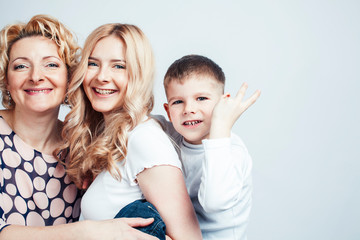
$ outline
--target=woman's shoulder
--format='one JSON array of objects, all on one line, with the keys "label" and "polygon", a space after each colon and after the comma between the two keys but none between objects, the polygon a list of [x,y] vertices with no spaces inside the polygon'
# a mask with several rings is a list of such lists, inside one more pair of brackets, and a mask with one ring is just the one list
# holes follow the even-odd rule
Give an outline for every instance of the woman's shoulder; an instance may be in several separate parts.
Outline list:
[{"label": "woman's shoulder", "polygon": [[135,145],[142,146],[146,144],[149,145],[154,145],[158,147],[167,147],[172,146],[171,142],[168,136],[164,131],[160,124],[157,121],[150,117],[146,118],[144,121],[139,124],[129,133],[128,142],[128,146],[133,146]]},{"label": "woman's shoulder", "polygon": [[153,133],[164,134],[164,132],[161,126],[157,121],[150,117],[145,117],[142,122],[137,125],[129,134],[129,137],[138,135],[139,134],[144,135],[142,134],[150,133],[155,134]]}]

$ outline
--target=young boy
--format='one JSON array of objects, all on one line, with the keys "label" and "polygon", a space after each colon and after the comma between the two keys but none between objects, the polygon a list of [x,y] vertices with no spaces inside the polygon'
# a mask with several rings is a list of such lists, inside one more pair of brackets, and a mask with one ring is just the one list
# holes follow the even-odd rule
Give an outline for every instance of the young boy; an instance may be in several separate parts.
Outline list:
[{"label": "young boy", "polygon": [[168,102],[164,104],[165,109],[172,124],[166,124],[165,119],[159,120],[165,125],[165,129],[179,147],[179,153],[182,161],[185,179],[188,191],[196,212],[204,239],[246,239],[246,228],[251,206],[251,195],[252,183],[251,176],[252,160],[245,146],[240,138],[231,131],[232,126],[241,114],[256,101],[261,91],[256,91],[248,100],[242,101],[248,85],[243,84],[235,98],[230,98],[229,94],[224,94],[224,87],[225,77],[221,68],[211,60],[203,56],[195,55],[188,55],[174,62],[169,68],[164,79],[164,85]]}]

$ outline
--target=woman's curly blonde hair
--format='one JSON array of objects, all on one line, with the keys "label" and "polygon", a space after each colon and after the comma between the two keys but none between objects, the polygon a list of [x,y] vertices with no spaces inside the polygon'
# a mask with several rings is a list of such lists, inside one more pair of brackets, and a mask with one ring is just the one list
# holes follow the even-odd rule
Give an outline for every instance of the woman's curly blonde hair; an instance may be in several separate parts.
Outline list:
[{"label": "woman's curly blonde hair", "polygon": [[[71,80],[68,93],[71,110],[65,119],[65,124],[62,134],[66,142],[62,149],[70,148],[70,161],[67,167],[68,176],[81,188],[85,179],[91,180],[101,172],[105,170],[109,171],[115,178],[121,179],[121,174],[115,162],[123,161],[127,153],[127,145],[128,133],[143,120],[145,116],[149,115],[153,107],[153,103],[154,59],[152,49],[148,40],[142,31],[136,26],[128,24],[105,24],[94,30],[88,37],[85,42],[81,57],[81,60]],[[116,36],[124,43],[126,51],[125,56],[126,68],[128,75],[128,84],[122,107],[114,110],[110,113],[109,120],[105,126],[103,114],[95,111],[85,93],[82,84],[86,74],[88,66],[88,60],[91,53],[98,41],[109,36]]]},{"label": "woman's curly blonde hair", "polygon": [[2,93],[2,103],[5,108],[10,109],[14,109],[15,103],[12,101],[7,93],[7,72],[9,61],[9,54],[14,43],[23,38],[37,36],[42,36],[53,40],[58,46],[58,54],[67,66],[68,74],[70,77],[78,62],[79,52],[80,49],[78,45],[74,34],[69,30],[60,22],[56,19],[48,15],[35,15],[30,19],[28,23],[20,23],[9,25],[3,28],[0,33],[0,89]]}]

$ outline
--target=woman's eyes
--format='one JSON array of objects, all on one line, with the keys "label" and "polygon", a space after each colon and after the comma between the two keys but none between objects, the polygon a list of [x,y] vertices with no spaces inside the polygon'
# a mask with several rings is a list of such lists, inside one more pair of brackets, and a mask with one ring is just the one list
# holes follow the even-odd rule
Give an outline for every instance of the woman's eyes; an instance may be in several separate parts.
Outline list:
[{"label": "woman's eyes", "polygon": [[20,65],[15,65],[14,68],[14,70],[18,70],[23,69],[26,67],[24,64],[18,64]]},{"label": "woman's eyes", "polygon": [[120,69],[126,69],[126,67],[122,65],[117,64],[113,66],[115,67],[113,68]]},{"label": "woman's eyes", "polygon": [[[14,65],[14,70],[23,70],[27,68],[34,67],[30,64],[26,64],[22,63],[20,64],[18,64]],[[52,62],[53,63],[46,63],[42,66],[45,68],[59,68],[60,66],[60,64]]]},{"label": "woman's eyes", "polygon": [[55,63],[50,63],[46,65],[48,67],[55,68],[59,67],[59,64]]},{"label": "woman's eyes", "polygon": [[98,65],[94,62],[88,62],[88,66],[96,66]]},{"label": "woman's eyes", "polygon": [[[119,69],[126,69],[126,67],[124,65],[116,64],[112,66],[114,67],[112,68]],[[97,63],[93,62],[88,62],[88,66],[91,67],[98,67],[99,65]]]}]

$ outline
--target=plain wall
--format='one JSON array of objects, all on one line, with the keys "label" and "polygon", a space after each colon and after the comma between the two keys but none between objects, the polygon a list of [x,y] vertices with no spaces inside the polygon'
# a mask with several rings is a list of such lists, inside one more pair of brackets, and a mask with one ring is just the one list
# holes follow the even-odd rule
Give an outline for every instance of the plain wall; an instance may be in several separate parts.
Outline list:
[{"label": "plain wall", "polygon": [[[59,1],[29,0],[7,1],[0,0],[0,27],[19,21],[28,21],[33,15],[43,13],[53,15],[75,32],[81,45],[89,33],[99,25],[111,22],[131,23],[140,27],[151,41],[156,57],[155,113],[165,114],[162,105],[165,100],[162,79],[168,66],[176,59],[191,53],[201,54],[210,57],[222,67],[227,77],[226,90],[234,95],[244,80],[249,84],[248,94],[261,88],[262,94],[258,102],[247,111],[236,124],[233,130],[243,138],[253,158],[253,206],[248,231],[249,240],[275,239],[279,240],[360,239],[360,190],[359,124],[360,58],[360,2],[353,0],[310,0],[198,1],[136,1],[111,0],[103,1],[75,1],[65,0]],[[60,118],[64,117],[66,110],[61,112]]]}]

